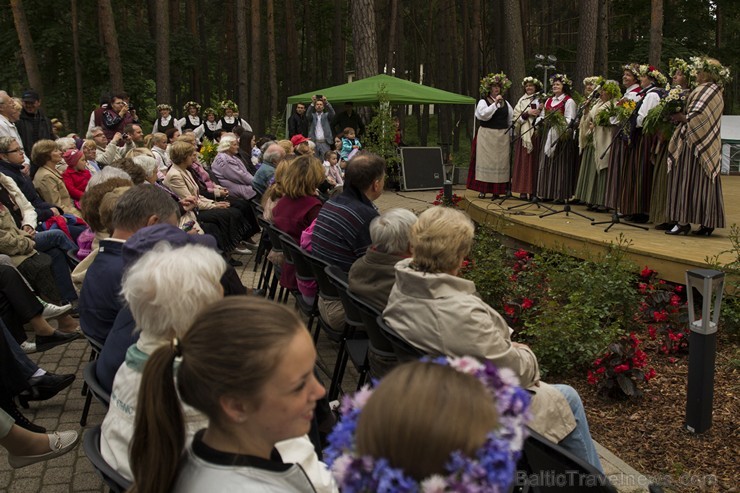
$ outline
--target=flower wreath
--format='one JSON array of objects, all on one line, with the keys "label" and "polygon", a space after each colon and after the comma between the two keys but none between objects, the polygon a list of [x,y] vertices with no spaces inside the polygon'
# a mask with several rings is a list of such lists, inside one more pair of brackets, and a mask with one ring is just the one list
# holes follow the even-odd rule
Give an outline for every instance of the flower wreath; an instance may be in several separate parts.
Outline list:
[{"label": "flower wreath", "polygon": [[169,110],[170,112],[172,111],[172,107],[168,104],[161,104],[157,105],[156,109],[158,112],[162,110]]},{"label": "flower wreath", "polygon": [[502,93],[509,89],[512,84],[504,72],[498,73],[491,73],[481,79],[480,84],[480,91],[482,94],[486,94],[489,92],[492,85],[498,85],[501,89]]},{"label": "flower wreath", "polygon": [[689,89],[695,87],[696,83],[694,77],[692,77],[689,64],[685,60],[681,58],[675,58],[670,60],[669,61],[669,70],[668,75],[672,78],[679,71],[685,76],[688,82],[687,83],[689,87],[683,89]]},{"label": "flower wreath", "polygon": [[636,77],[639,75],[639,71],[640,67],[639,64],[635,63],[630,63],[626,64],[622,67],[623,71],[627,71],[631,73],[632,73],[632,75]]},{"label": "flower wreath", "polygon": [[590,84],[594,86],[603,85],[605,79],[601,76],[591,76],[583,79],[583,85],[585,86]]},{"label": "flower wreath", "polygon": [[219,105],[222,110],[230,109],[236,113],[238,113],[238,106],[234,101],[227,99],[220,102]]},{"label": "flower wreath", "polygon": [[602,90],[609,94],[610,99],[618,99],[622,97],[622,93],[618,82],[614,80],[606,80],[602,85]]},{"label": "flower wreath", "polygon": [[525,424],[529,419],[529,394],[519,386],[519,380],[510,369],[498,369],[490,362],[482,363],[471,357],[441,357],[433,359],[425,358],[421,361],[444,365],[474,376],[484,385],[494,399],[499,416],[499,428],[489,433],[485,442],[471,458],[458,451],[453,452],[445,467],[447,476],[433,475],[420,482],[406,475],[402,469],[391,467],[386,459],[366,456],[357,456],[355,434],[360,413],[373,392],[367,385],[353,396],[345,395],[341,407],[342,417],[329,436],[329,446],[324,452],[325,459],[332,471],[340,490],[347,493],[377,491],[392,493],[440,493],[450,491],[506,491],[514,479],[515,470],[526,436]]},{"label": "flower wreath", "polygon": [[189,108],[191,107],[195,107],[198,113],[199,111],[200,113],[201,106],[200,104],[194,101],[189,101],[184,104],[183,108],[183,112],[188,113]]},{"label": "flower wreath", "polygon": [[543,86],[541,81],[534,77],[528,76],[522,80],[521,86],[524,87],[528,84],[530,83],[540,90],[541,90]]},{"label": "flower wreath", "polygon": [[651,65],[639,65],[639,76],[647,76],[653,79],[657,86],[663,87],[667,84],[667,80],[666,76],[661,73],[657,68]]},{"label": "flower wreath", "polygon": [[572,87],[572,82],[568,77],[566,74],[557,73],[550,76],[549,81],[551,86],[555,81],[559,81],[565,86]]},{"label": "flower wreath", "polygon": [[725,86],[731,79],[731,73],[729,68],[722,65],[718,62],[716,63],[711,63],[709,58],[705,57],[690,57],[690,67],[689,72],[692,78],[695,80],[699,71],[704,71],[710,73],[713,77],[717,85],[721,87]]}]

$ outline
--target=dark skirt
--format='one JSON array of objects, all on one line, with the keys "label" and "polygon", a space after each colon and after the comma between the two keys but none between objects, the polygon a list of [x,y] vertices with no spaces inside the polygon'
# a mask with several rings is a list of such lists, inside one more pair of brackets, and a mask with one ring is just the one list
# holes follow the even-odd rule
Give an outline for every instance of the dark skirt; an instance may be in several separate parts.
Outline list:
[{"label": "dark skirt", "polygon": [[595,157],[594,155],[595,151],[593,145],[588,144],[583,150],[581,157],[580,171],[579,171],[575,194],[575,198],[588,204],[594,204],[594,193],[597,174]]},{"label": "dark skirt", "polygon": [[520,140],[516,145],[513,172],[512,183],[511,188],[513,192],[532,194],[536,193],[537,185],[537,179],[539,162],[540,142],[538,137],[534,136],[532,140],[533,148],[531,152],[527,152]]},{"label": "dark skirt", "polygon": [[620,212],[626,215],[639,214],[648,214],[650,210],[650,201],[652,189],[653,165],[651,153],[654,135],[642,135],[641,129],[637,128],[633,134],[634,135],[624,167],[624,172],[621,183],[620,200],[619,204]]},{"label": "dark skirt", "polygon": [[667,170],[667,149],[668,141],[656,139],[654,143],[654,150],[653,154],[655,161],[653,176],[651,197],[650,204],[650,222],[658,225],[669,221],[667,214],[667,206],[668,186],[669,176]]},{"label": "dark skirt", "polygon": [[[625,164],[629,151],[629,146],[626,140],[618,136],[613,142],[610,152],[606,180],[606,186],[604,202],[605,206],[613,209],[617,208],[618,197],[624,180],[624,172]],[[618,132],[617,127],[612,132]]]},{"label": "dark skirt", "polygon": [[[543,147],[540,157],[540,163],[537,184],[537,196],[544,199],[569,200],[574,194],[578,170],[576,143],[571,134],[567,139],[564,135],[558,143],[552,157],[546,157]],[[547,132],[545,132],[542,139],[544,147],[546,140]]]},{"label": "dark skirt", "polygon": [[499,194],[505,194],[508,183],[492,183],[475,180],[476,172],[476,151],[477,137],[473,139],[471,146],[471,154],[469,167],[469,171],[466,184],[467,189],[473,190],[480,193]]},{"label": "dark skirt", "polygon": [[201,210],[198,214],[198,220],[205,232],[215,237],[219,248],[223,251],[228,253],[235,249],[239,242],[243,239],[247,231],[247,227],[238,209],[231,207],[227,209],[217,209]]},{"label": "dark skirt", "polygon": [[698,224],[712,228],[725,228],[725,218],[721,180],[719,175],[712,181],[705,173],[698,158],[693,155],[693,146],[686,144],[677,158],[675,165],[668,174],[668,189],[667,216],[670,220],[683,224],[689,223]]}]

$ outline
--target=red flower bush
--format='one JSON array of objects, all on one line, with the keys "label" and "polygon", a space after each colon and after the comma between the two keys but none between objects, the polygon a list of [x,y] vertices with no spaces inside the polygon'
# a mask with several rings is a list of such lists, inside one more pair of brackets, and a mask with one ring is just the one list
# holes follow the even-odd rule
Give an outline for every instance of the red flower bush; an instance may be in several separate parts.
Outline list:
[{"label": "red flower bush", "polygon": [[609,345],[607,352],[593,362],[592,369],[587,372],[587,379],[590,384],[598,386],[600,392],[616,398],[639,397],[642,393],[638,387],[639,383],[647,382],[657,374],[653,368],[644,370],[648,363],[648,355],[639,348],[641,342],[633,332],[628,336],[624,336],[618,341]]},{"label": "red flower bush", "polygon": [[640,306],[641,317],[647,325],[649,338],[659,342],[658,351],[665,354],[681,352],[685,352],[688,348],[688,323],[683,295],[684,290],[682,285],[671,286],[663,280],[657,280],[657,272],[647,268],[641,271],[641,281],[638,285],[638,289],[645,297],[644,301]]}]

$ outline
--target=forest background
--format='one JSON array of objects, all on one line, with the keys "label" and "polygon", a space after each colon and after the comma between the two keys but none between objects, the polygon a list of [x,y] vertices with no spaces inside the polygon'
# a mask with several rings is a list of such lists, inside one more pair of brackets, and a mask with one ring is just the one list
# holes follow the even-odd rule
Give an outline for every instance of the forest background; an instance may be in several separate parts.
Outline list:
[{"label": "forest background", "polygon": [[[383,73],[478,98],[480,76],[504,70],[514,82],[508,98],[513,105],[522,93],[518,83],[527,74],[543,79],[535,54],[556,56],[555,70],[567,73],[580,91],[583,77],[598,74],[621,80],[621,66],[629,62],[650,63],[667,72],[669,58],[708,54],[731,68],[734,78],[725,91],[725,114],[740,111],[740,3],[736,0],[229,0],[0,0],[0,88],[18,97],[28,86],[40,91],[45,114],[62,119],[69,131],[83,131],[90,111],[96,107],[102,93],[127,91],[144,122],[154,121],[156,103],[170,102],[177,117],[185,101],[198,100],[204,108],[228,97],[238,103],[241,114],[259,134],[280,128],[287,96],[347,82],[349,74],[361,78]],[[472,136],[472,106],[438,106],[431,120],[427,105],[418,105],[411,112],[419,143],[449,142],[455,151]],[[334,101],[339,112],[344,102]]]}]

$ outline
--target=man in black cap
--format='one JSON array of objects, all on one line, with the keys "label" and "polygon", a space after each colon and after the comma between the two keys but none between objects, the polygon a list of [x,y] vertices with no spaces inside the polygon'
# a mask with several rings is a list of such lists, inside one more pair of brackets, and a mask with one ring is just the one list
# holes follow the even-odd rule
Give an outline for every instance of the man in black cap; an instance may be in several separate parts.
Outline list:
[{"label": "man in black cap", "polygon": [[345,112],[337,112],[335,117],[332,122],[332,127],[336,135],[343,133],[344,129],[350,127],[354,129],[357,137],[362,137],[365,130],[365,126],[361,116],[353,110],[353,102],[345,102],[344,104]]},{"label": "man in black cap", "polygon": [[39,93],[32,89],[28,89],[22,94],[23,108],[20,117],[16,125],[21,138],[26,155],[30,157],[33,145],[38,141],[44,139],[56,140],[49,118],[44,115],[40,108],[41,104]]}]

